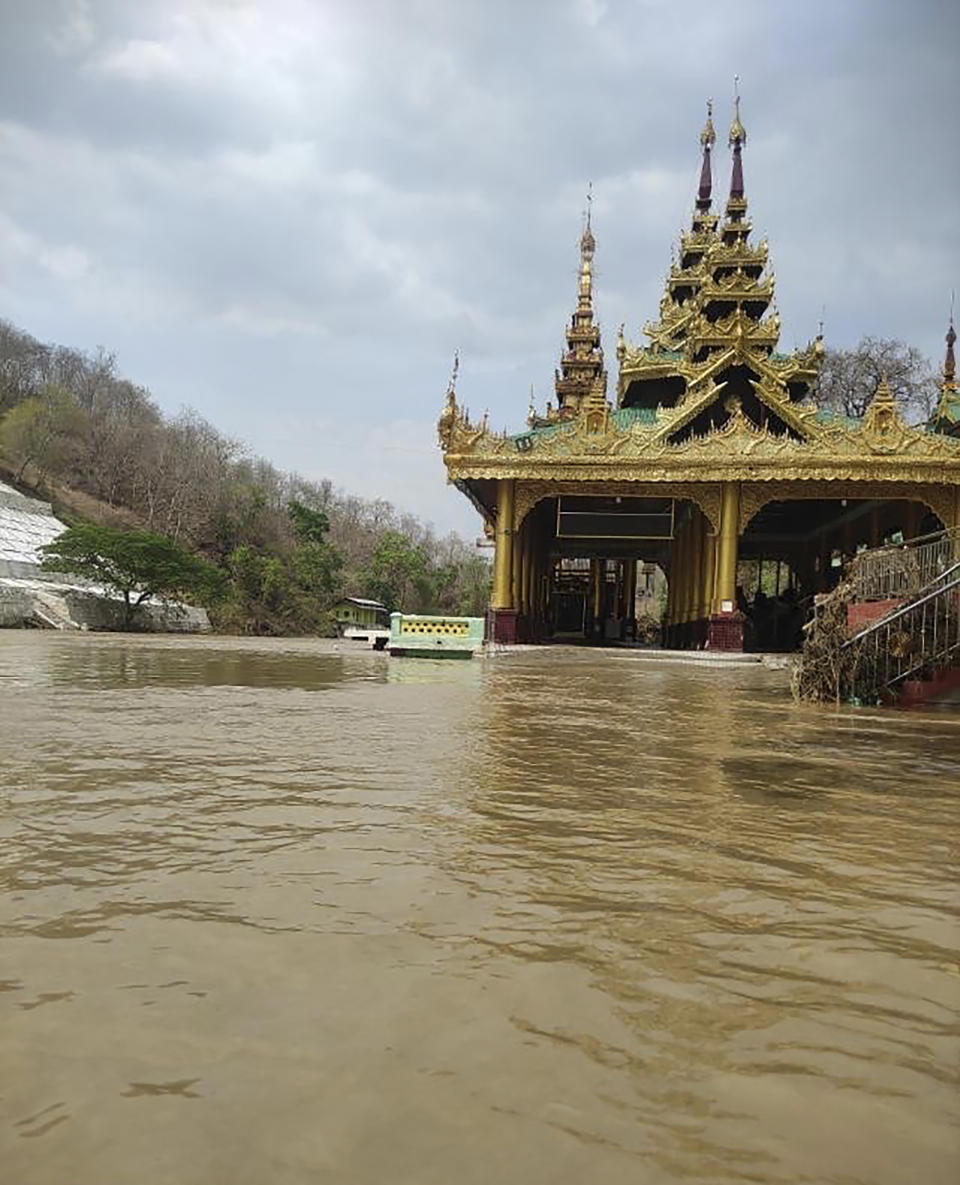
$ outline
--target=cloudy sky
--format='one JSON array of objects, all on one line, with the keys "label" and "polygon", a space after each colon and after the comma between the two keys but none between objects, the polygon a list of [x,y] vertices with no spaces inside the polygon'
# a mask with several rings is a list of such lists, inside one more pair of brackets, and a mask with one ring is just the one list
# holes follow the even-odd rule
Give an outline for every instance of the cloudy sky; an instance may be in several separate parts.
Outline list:
[{"label": "cloudy sky", "polygon": [[575,294],[576,250],[586,185],[593,181],[599,312],[609,356],[621,320],[630,338],[655,313],[672,245],[693,204],[705,98],[715,99],[717,186],[724,193],[730,176],[726,141],[734,74],[742,78],[746,187],[757,235],[769,236],[787,349],[812,337],[824,305],[828,343],[849,346],[865,334],[905,338],[939,361],[952,287],[960,287],[960,6],[948,0],[709,0],[147,0],[0,0],[0,315],[44,340],[115,350],[125,375],[149,387],[163,409],[189,405],[279,465],[412,510],[443,528],[476,533],[477,516],[445,481],[434,430],[455,349],[461,350],[460,397],[499,426],[522,427],[531,383],[543,405]]}]

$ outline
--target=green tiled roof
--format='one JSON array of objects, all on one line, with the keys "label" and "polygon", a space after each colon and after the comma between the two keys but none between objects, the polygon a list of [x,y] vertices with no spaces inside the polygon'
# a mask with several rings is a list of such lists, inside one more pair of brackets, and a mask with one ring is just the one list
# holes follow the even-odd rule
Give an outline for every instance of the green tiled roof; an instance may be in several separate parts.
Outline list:
[{"label": "green tiled roof", "polygon": [[828,408],[820,408],[816,413],[815,418],[816,422],[822,424],[838,424],[849,429],[854,429],[858,428],[861,422],[859,418],[846,415]]},{"label": "green tiled roof", "polygon": [[656,409],[652,408],[628,407],[630,408],[619,408],[612,413],[612,418],[617,427],[621,429],[627,429],[635,423],[648,424],[656,424]]},{"label": "green tiled roof", "polygon": [[953,394],[948,397],[943,397],[927,425],[928,431],[951,434],[960,432],[960,394]]},{"label": "green tiled roof", "polygon": [[[626,430],[636,423],[651,425],[656,424],[656,409],[631,407],[616,409],[611,412],[611,419],[618,430]],[[574,421],[569,420],[540,426],[518,433],[510,435],[509,439],[523,449],[525,441],[534,442],[571,428]]]},{"label": "green tiled roof", "polygon": [[509,439],[515,442],[527,440],[543,439],[565,428],[569,428],[572,421],[567,421],[544,425],[522,432],[510,435]]}]

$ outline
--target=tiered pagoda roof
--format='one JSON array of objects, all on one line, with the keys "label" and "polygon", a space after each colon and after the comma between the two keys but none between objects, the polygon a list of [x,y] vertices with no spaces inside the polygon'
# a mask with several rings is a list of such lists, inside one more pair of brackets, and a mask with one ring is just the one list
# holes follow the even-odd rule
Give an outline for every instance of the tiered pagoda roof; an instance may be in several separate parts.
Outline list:
[{"label": "tiered pagoda roof", "polygon": [[712,156],[716,138],[711,111],[700,136],[701,170],[694,211],[667,278],[658,317],[643,328],[649,344],[633,345],[619,331],[616,349],[619,367],[614,406],[607,401],[603,350],[593,308],[593,265],[596,243],[588,214],[581,239],[578,296],[555,381],[556,402],[540,414],[531,407],[527,430],[512,434],[492,431],[487,422],[473,423],[450,384],[438,428],[448,474],[490,520],[495,481],[513,478],[525,483],[516,514],[532,499],[620,482],[629,492],[671,490],[676,497],[695,495],[715,526],[711,500],[724,480],[744,483],[745,504],[760,505],[788,487],[809,497],[825,497],[836,482],[856,482],[877,497],[914,495],[925,498],[945,522],[954,515],[954,485],[960,487],[960,411],[951,327],[940,402],[927,430],[909,427],[884,386],[860,421],[821,409],[813,397],[824,350],[821,334],[799,351],[779,353],[780,319],[774,304],[775,278],[768,266],[767,242],[752,243],[743,165],[746,136],[738,98],[728,137],[732,160],[729,192],[722,210],[714,209]]},{"label": "tiered pagoda roof", "polygon": [[620,333],[616,349],[620,365],[617,393],[618,406],[656,409],[665,426],[667,439],[674,443],[721,428],[739,408],[754,425],[802,440],[804,431],[795,406],[810,393],[818,372],[822,346],[819,338],[804,351],[785,356],[776,353],[780,332],[780,317],[772,308],[776,281],[769,270],[767,241],[753,245],[744,184],[742,155],[747,135],[740,116],[738,96],[728,139],[733,155],[730,189],[723,217],[712,211],[712,149],[716,139],[710,107],[701,136],[702,164],[696,206],[689,230],[682,235],[678,254],[668,275],[659,318],[643,327],[650,346],[631,346]]}]

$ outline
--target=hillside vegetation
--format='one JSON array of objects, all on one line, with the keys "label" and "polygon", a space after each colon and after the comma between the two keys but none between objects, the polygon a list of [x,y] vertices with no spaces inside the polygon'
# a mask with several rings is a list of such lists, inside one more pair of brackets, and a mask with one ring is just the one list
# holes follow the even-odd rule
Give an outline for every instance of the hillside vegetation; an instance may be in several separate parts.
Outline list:
[{"label": "hillside vegetation", "polygon": [[430,526],[386,502],[345,494],[327,481],[311,481],[274,467],[188,409],[173,417],[163,414],[147,390],[118,375],[115,357],[101,349],[93,353],[43,343],[0,320],[0,463],[12,481],[51,499],[66,522],[89,521],[159,533],[211,562],[224,573],[221,595],[209,606],[215,626],[226,631],[263,634],[328,632],[328,607],[342,595],[367,596],[407,611],[481,614],[487,602],[490,574],[488,559],[456,534],[438,537]]}]

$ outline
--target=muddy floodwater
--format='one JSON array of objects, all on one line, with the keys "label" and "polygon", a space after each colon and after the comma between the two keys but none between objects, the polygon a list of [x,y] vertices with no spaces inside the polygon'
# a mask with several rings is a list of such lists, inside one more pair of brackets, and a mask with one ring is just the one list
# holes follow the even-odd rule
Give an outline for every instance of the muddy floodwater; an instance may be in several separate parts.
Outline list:
[{"label": "muddy floodwater", "polygon": [[0,632],[0,1176],[4,1185],[656,1185],[660,1182],[953,1185],[960,1179],[960,712],[899,713],[794,706],[782,672],[666,664],[621,651],[555,650],[460,663],[393,659],[343,643],[85,636]]}]

